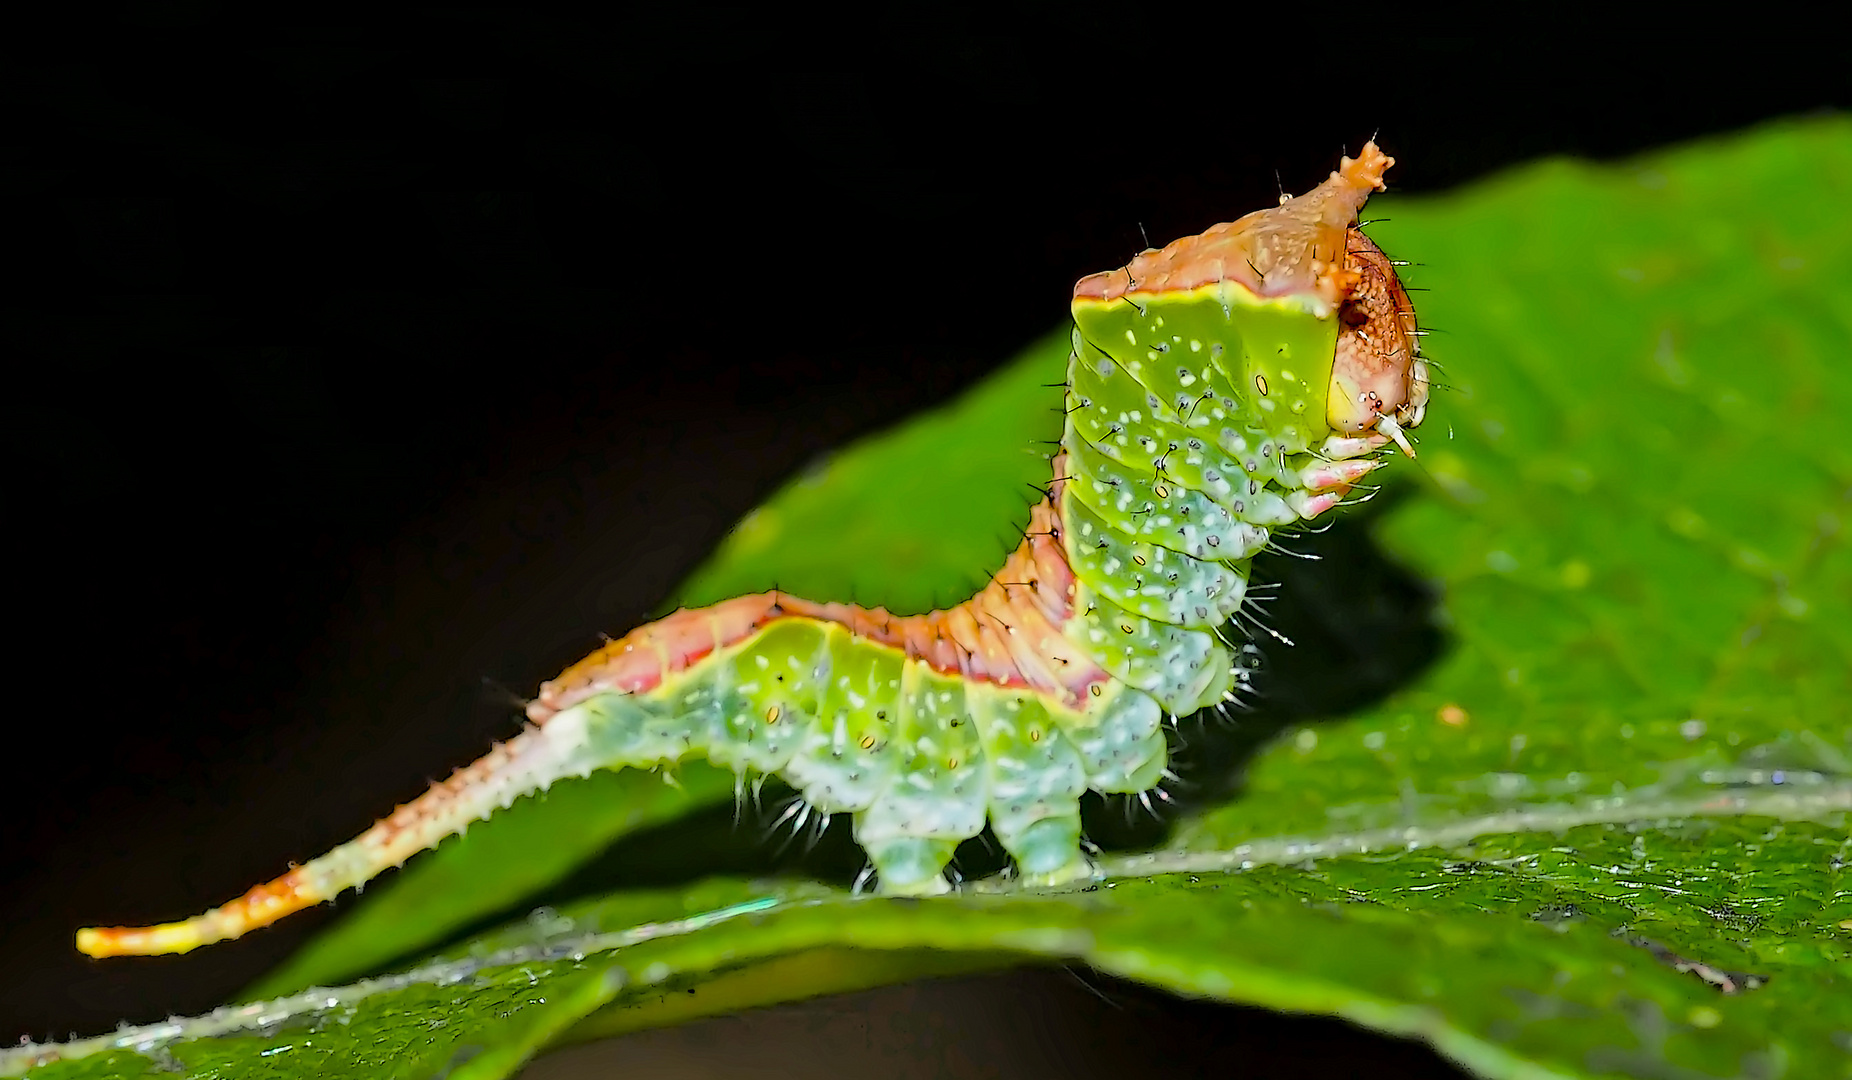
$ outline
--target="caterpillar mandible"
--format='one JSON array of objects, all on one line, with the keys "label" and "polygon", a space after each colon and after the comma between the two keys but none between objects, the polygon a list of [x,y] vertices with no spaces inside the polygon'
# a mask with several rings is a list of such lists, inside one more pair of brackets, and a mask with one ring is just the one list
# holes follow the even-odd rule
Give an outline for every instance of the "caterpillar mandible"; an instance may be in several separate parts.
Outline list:
[{"label": "caterpillar mandible", "polygon": [[1394,162],[1371,142],[1311,192],[1171,244],[1075,284],[1064,432],[1050,483],[1019,546],[987,584],[962,605],[912,616],[767,592],[669,615],[599,649],[539,688],[524,731],[343,845],[216,909],[171,925],[79,930],[76,947],[91,956],[174,953],[233,938],[357,886],[528,793],[599,768],[651,768],[699,756],[746,777],[779,776],[819,813],[850,813],[880,891],[917,896],[948,891],[945,870],[958,844],[989,827],[1031,883],[1058,885],[1089,877],[1078,806],[1083,792],[1145,793],[1166,775],[1168,750],[1161,720],[1221,703],[1247,675],[1221,628],[1245,605],[1251,560],[1277,529],[1330,511],[1393,442],[1413,456],[1406,431],[1422,423],[1430,387],[1413,310],[1391,262],[1357,227],[1358,212]]}]

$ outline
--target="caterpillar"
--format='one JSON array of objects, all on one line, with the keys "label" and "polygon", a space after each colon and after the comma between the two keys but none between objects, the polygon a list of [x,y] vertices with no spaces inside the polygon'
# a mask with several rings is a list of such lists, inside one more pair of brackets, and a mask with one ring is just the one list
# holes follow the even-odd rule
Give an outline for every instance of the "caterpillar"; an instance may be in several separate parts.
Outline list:
[{"label": "caterpillar", "polygon": [[76,947],[92,956],[175,953],[232,938],[334,897],[556,780],[602,768],[653,768],[700,756],[747,779],[779,776],[817,813],[849,813],[878,890],[911,896],[945,892],[953,849],[989,826],[1028,883],[1055,887],[1091,877],[1078,814],[1082,793],[1147,793],[1168,774],[1164,720],[1235,699],[1248,670],[1223,628],[1246,604],[1251,561],[1277,530],[1331,511],[1395,444],[1413,457],[1407,431],[1422,423],[1430,386],[1414,313],[1393,264],[1358,227],[1358,212],[1394,161],[1370,142],[1313,190],[1081,279],[1074,288],[1065,427],[1052,478],[1019,545],[987,584],[961,605],[913,616],[768,592],[672,613],[600,648],[540,687],[521,733],[334,850],[199,916],[166,925],[79,930]]}]

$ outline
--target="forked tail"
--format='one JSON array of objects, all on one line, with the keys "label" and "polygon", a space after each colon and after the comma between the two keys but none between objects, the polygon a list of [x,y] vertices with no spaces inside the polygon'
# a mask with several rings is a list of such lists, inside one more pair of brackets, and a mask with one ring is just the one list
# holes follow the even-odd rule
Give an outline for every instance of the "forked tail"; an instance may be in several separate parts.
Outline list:
[{"label": "forked tail", "polygon": [[96,957],[182,953],[204,945],[235,938],[357,886],[512,803],[519,796],[543,789],[556,779],[590,771],[581,760],[583,725],[576,716],[563,716],[556,725],[532,726],[382,819],[358,837],[224,905],[182,921],[146,927],[87,928],[78,931],[75,944],[81,952]]}]

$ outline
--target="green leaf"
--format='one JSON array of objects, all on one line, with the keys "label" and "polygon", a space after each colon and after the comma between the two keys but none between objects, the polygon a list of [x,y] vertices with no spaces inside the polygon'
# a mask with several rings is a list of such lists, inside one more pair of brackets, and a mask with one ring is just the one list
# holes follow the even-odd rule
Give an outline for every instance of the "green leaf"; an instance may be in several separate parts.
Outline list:
[{"label": "green leaf", "polygon": [[[1384,575],[1340,529],[1284,600],[1345,613],[1327,640],[1275,655],[1306,695],[1277,739],[1236,732],[1233,758],[1202,754],[1194,780],[1199,810],[1155,850],[1108,855],[1105,882],[1083,892],[1033,892],[994,877],[943,900],[858,897],[827,885],[715,880],[686,888],[622,891],[521,920],[402,974],[66,1047],[34,1077],[133,1075],[178,1067],[196,1074],[497,1077],[548,1045],[815,993],[1031,959],[1072,959],[1186,994],[1331,1015],[1424,1040],[1473,1071],[1492,1076],[1852,1076],[1852,575],[1852,456],[1838,379],[1852,332],[1852,218],[1852,124],[1828,119],[1680,149],[1621,167],[1545,162],[1438,201],[1400,200],[1372,232],[1388,251],[1424,264],[1413,280],[1449,392],[1431,407],[1418,469],[1398,462],[1404,490],[1370,525],[1384,546],[1438,589],[1446,646],[1439,658],[1368,638],[1372,617],[1341,602]],[[1044,464],[1020,449],[1043,422],[1064,347],[1052,341],[953,409],[847,451],[752,517],[686,591],[698,602],[765,584],[838,595],[850,551],[867,601],[921,607],[967,584],[957,574],[996,557]],[[278,990],[374,967],[512,903],[622,834],[731,796],[720,779],[690,770],[674,797],[646,778],[557,788],[422,859],[267,985]],[[1398,688],[1374,701],[1311,692],[1357,682]],[[17,1070],[44,1047],[0,1057]]]}]

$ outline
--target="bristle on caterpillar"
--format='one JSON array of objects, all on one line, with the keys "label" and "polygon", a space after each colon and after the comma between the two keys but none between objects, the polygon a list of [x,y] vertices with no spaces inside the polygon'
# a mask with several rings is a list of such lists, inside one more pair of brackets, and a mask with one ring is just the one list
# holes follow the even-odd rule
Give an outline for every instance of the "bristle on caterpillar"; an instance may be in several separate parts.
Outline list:
[{"label": "bristle on caterpillar", "polygon": [[528,729],[335,850],[198,917],[155,927],[80,930],[76,946],[92,956],[181,952],[238,936],[361,884],[528,793],[599,768],[655,768],[698,757],[737,771],[741,789],[776,775],[797,790],[801,815],[849,813],[882,892],[919,895],[945,891],[953,849],[989,824],[1028,881],[1051,886],[1089,877],[1078,802],[1087,789],[1148,800],[1169,777],[1165,719],[1239,701],[1252,669],[1253,646],[1229,643],[1222,628],[1234,617],[1248,623],[1250,562],[1278,530],[1329,512],[1380,462],[1374,455],[1392,441],[1413,456],[1407,432],[1423,422],[1430,385],[1412,309],[1392,263],[1357,227],[1357,213],[1393,161],[1371,143],[1311,192],[1136,257],[1126,267],[1084,278],[1073,289],[1074,349],[1062,390],[1067,421],[1052,476],[1019,543],[990,581],[965,603],[915,616],[765,592],[671,615],[607,644],[544,685],[527,708]]}]

